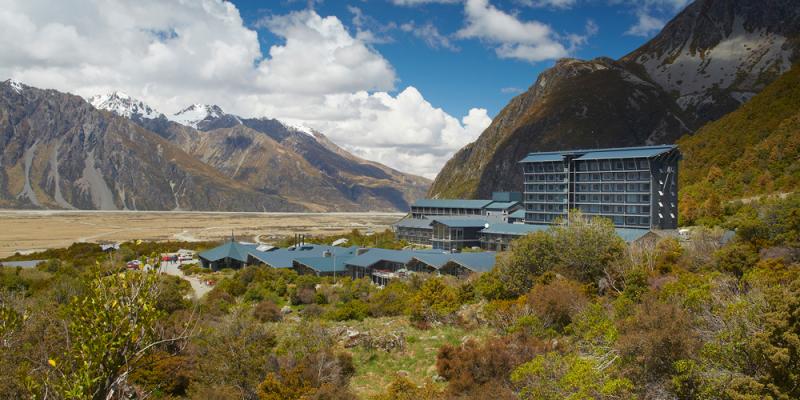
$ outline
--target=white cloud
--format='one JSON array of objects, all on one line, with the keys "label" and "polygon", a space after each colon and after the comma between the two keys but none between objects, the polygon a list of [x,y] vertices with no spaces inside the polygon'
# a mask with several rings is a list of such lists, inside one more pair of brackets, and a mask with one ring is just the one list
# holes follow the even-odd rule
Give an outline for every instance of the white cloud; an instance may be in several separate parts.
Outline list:
[{"label": "white cloud", "polygon": [[424,42],[430,47],[434,49],[445,49],[458,52],[459,48],[451,42],[450,38],[440,33],[437,27],[430,22],[423,25],[418,25],[413,21],[400,25],[400,29],[413,35]]},{"label": "white cloud", "polygon": [[459,3],[462,0],[391,0],[393,4],[397,5],[406,6],[414,6],[424,4],[436,3],[445,4]]},{"label": "white cloud", "polygon": [[658,18],[652,16],[643,10],[637,11],[637,23],[629,28],[625,33],[629,35],[640,36],[646,37],[660,30],[664,26],[665,22]]},{"label": "white cloud", "polygon": [[502,58],[514,58],[534,62],[560,58],[568,55],[568,50],[559,40],[558,36],[549,25],[536,21],[522,21],[515,16],[504,12],[491,5],[488,0],[466,0],[465,6],[466,26],[456,33],[459,38],[477,38],[496,45],[495,50],[497,55]]},{"label": "white cloud", "polygon": [[541,7],[545,7],[563,9],[567,9],[573,7],[577,2],[577,0],[517,0],[517,2],[526,6],[539,8]]},{"label": "white cloud", "polygon": [[659,31],[665,25],[667,17],[669,19],[691,2],[689,0],[613,0],[611,4],[628,4],[633,8],[632,12],[636,15],[636,23],[630,27],[625,33],[629,35],[648,37]]},{"label": "white cloud", "polygon": [[270,47],[267,55],[261,53],[257,32],[245,26],[235,5],[221,0],[108,2],[102,0],[24,1],[0,0],[0,77],[14,77],[30,85],[72,92],[86,96],[118,89],[140,98],[163,112],[170,113],[196,102],[218,104],[228,111],[245,116],[266,116],[302,122],[328,134],[333,140],[360,154],[402,170],[432,177],[453,152],[475,138],[490,121],[485,110],[474,110],[460,121],[428,103],[415,87],[408,87],[395,96],[390,94],[398,80],[392,65],[359,34],[352,35],[338,18],[321,16],[311,10],[269,17],[257,24],[280,38],[281,42]]}]

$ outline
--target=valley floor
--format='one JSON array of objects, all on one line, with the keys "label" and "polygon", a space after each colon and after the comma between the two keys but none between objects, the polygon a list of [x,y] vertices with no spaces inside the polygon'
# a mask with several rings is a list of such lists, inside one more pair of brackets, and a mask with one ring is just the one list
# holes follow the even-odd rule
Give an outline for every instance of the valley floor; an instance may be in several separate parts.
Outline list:
[{"label": "valley floor", "polygon": [[382,231],[404,215],[397,213],[231,213],[209,212],[120,212],[0,210],[0,258],[10,256],[16,252],[25,253],[68,246],[75,242],[114,242],[134,240],[172,240],[191,241],[220,240],[231,236],[231,231],[240,241],[269,242],[277,238],[297,233],[313,235],[330,234],[358,229],[363,232]]}]

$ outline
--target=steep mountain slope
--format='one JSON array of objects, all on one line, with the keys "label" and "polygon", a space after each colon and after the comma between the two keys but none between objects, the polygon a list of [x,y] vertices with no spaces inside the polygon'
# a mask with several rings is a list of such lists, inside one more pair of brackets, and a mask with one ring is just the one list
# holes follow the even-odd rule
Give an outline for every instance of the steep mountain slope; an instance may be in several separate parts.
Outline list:
[{"label": "steep mountain slope", "polygon": [[[278,194],[313,210],[327,211],[407,210],[410,202],[424,195],[429,185],[428,180],[394,170],[383,165],[358,158],[335,145],[322,134],[304,127],[295,127],[274,119],[247,119],[226,113],[216,105],[195,104],[169,117],[154,112],[147,115],[128,111],[131,107],[114,107],[109,110],[128,116],[137,123],[171,141],[190,154],[229,177],[265,193]],[[131,105],[140,104],[137,100],[126,97]]]},{"label": "steep mountain slope", "polygon": [[697,0],[665,26],[660,34],[637,50],[617,61],[601,58],[589,61],[561,60],[552,68],[542,73],[533,86],[510,102],[476,141],[457,152],[436,178],[429,192],[432,197],[485,197],[494,190],[521,190],[522,176],[518,162],[527,152],[585,147],[589,148],[668,143],[733,110],[787,70],[800,53],[800,3],[788,0],[770,0],[755,2],[744,0]]},{"label": "steep mountain slope", "polygon": [[170,142],[124,118],[111,113],[97,110],[80,97],[51,90],[41,90],[12,81],[0,82],[0,207],[29,208],[126,209],[151,210],[304,210],[302,206],[292,203],[277,195],[259,192],[241,183],[232,180],[186,153]]},{"label": "steep mountain slope", "polygon": [[699,218],[719,216],[722,201],[778,192],[792,192],[800,189],[800,66],[796,66],[736,111],[699,129],[694,135],[682,137],[678,143],[684,155],[680,176],[680,215],[685,223],[690,223]]}]

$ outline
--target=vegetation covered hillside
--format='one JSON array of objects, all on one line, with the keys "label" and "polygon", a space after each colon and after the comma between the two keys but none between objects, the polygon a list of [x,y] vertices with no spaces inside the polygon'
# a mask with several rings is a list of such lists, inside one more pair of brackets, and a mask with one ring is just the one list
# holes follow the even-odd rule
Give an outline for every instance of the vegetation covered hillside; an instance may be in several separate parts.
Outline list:
[{"label": "vegetation covered hillside", "polygon": [[0,398],[95,399],[339,400],[574,399],[800,399],[800,195],[742,205],[726,223],[739,229],[733,242],[721,244],[719,230],[697,229],[690,242],[667,239],[628,247],[607,222],[574,216],[568,223],[517,240],[492,271],[465,279],[418,274],[380,288],[365,280],[323,278],[262,266],[221,272],[216,287],[198,301],[191,298],[189,284],[176,277],[141,271],[120,272],[119,263],[148,248],[131,246],[117,256],[84,257],[75,249],[52,253],[61,256],[34,269],[0,268]]},{"label": "vegetation covered hillside", "polygon": [[693,135],[688,135],[679,140],[678,144],[684,156],[679,176],[680,182],[680,216],[683,224],[718,221],[723,212],[725,201],[775,193],[796,191],[800,183],[800,66],[796,66],[738,110],[717,121],[708,124]]}]

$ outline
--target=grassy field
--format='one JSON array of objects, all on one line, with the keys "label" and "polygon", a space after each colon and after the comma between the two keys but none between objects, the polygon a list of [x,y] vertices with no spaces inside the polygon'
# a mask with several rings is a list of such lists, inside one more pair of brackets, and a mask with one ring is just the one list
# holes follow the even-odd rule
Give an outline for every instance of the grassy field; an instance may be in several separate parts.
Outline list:
[{"label": "grassy field", "polygon": [[238,240],[268,243],[281,237],[298,233],[311,235],[330,234],[358,229],[364,232],[384,230],[392,223],[401,218],[403,214],[389,213],[223,213],[197,212],[108,212],[86,211],[32,211],[0,210],[0,259],[18,252],[27,253],[54,248],[66,247],[75,242],[115,242],[141,239],[156,241],[172,240],[191,241],[218,240],[229,237],[233,231]]},{"label": "grassy field", "polygon": [[[400,373],[419,385],[429,382],[433,382],[436,375],[436,357],[439,348],[446,344],[461,344],[469,338],[485,338],[491,333],[487,327],[468,331],[463,328],[455,326],[439,326],[426,330],[417,329],[410,325],[406,317],[395,317],[393,318],[368,318],[361,322],[349,322],[342,325],[374,336],[389,333],[402,334],[406,340],[405,350],[389,352],[378,349],[368,349],[362,346],[357,346],[350,349],[357,372],[350,382],[350,386],[359,398],[367,399],[384,391],[389,383]],[[436,382],[437,385],[446,386],[441,382]]]}]

